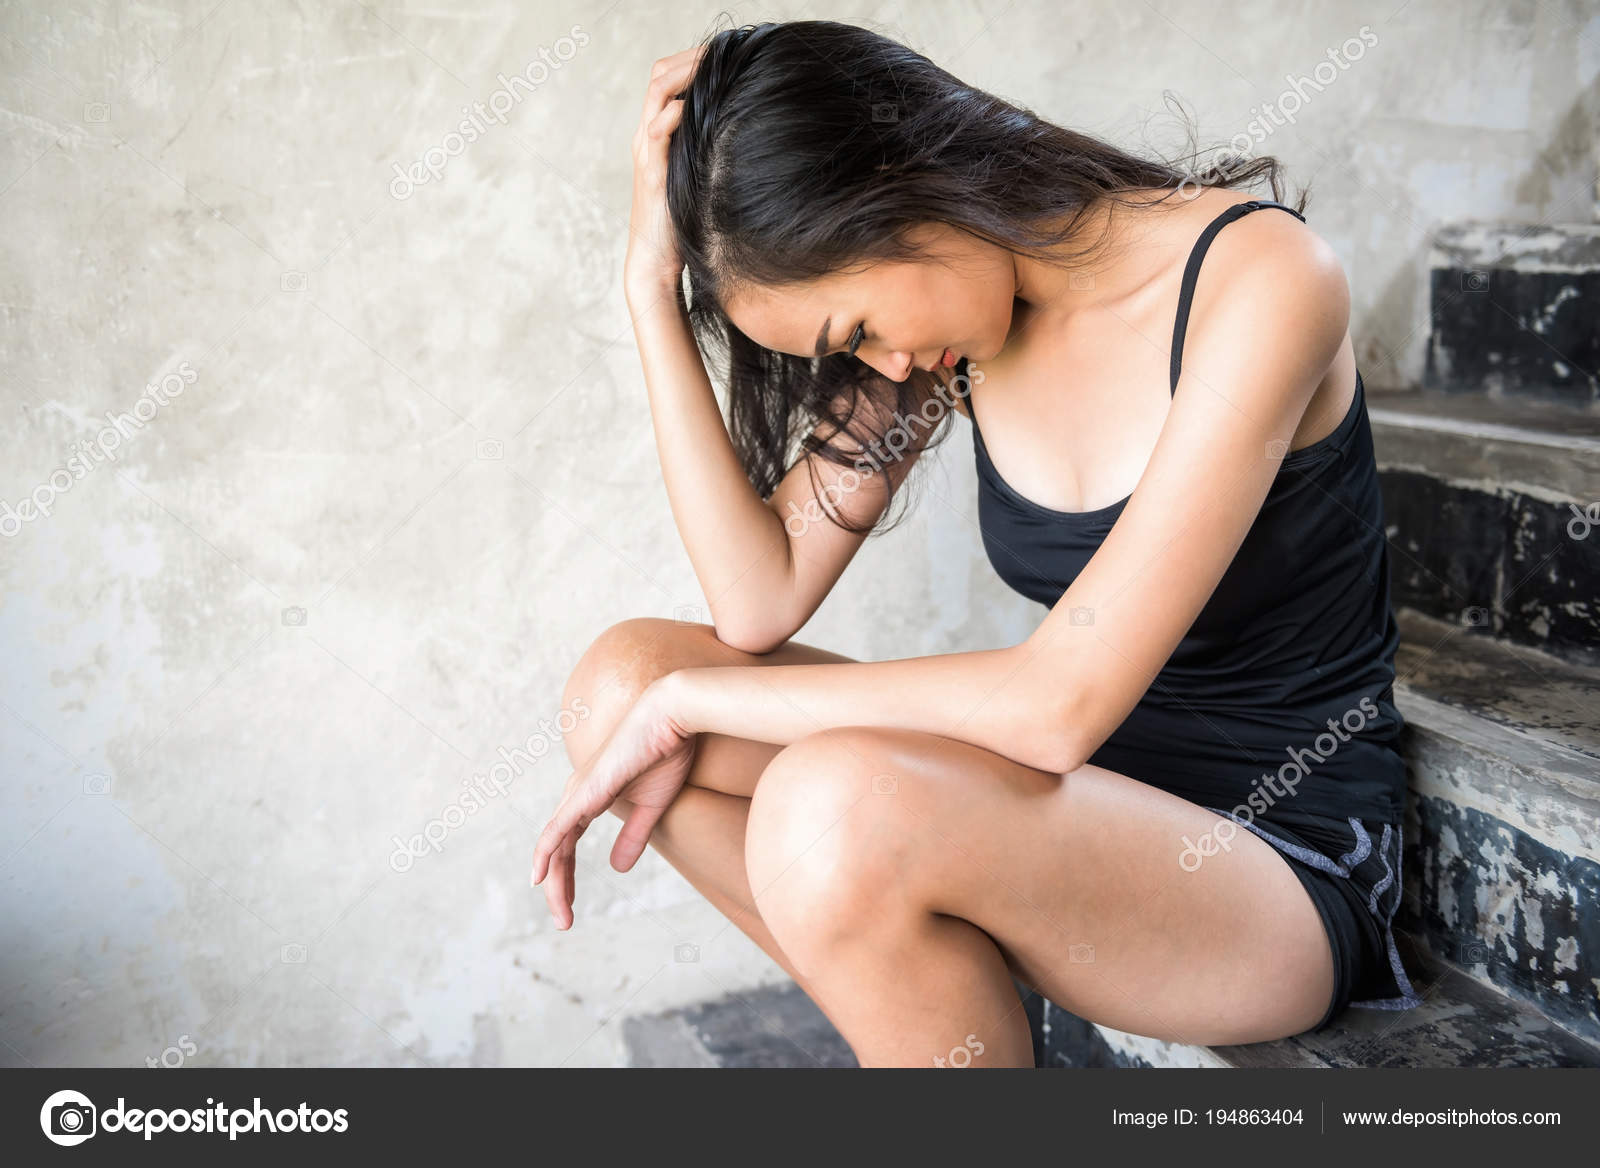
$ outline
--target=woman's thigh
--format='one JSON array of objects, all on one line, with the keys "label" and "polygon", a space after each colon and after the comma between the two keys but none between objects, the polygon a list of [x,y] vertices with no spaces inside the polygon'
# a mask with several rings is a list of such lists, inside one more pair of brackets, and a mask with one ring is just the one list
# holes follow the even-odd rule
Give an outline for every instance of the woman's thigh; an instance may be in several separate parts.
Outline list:
[{"label": "woman's thigh", "polygon": [[1117,1029],[1180,1041],[1219,1044],[1268,1040],[1309,1029],[1324,1015],[1333,993],[1333,959],[1319,913],[1285,859],[1257,836],[1243,831],[1191,872],[1179,862],[1187,845],[1218,825],[1215,812],[1122,774],[1088,764],[1063,776],[1042,772],[965,742],[915,731],[849,728],[815,734],[783,750],[765,770],[752,803],[745,856],[757,904],[789,956],[810,973],[808,944],[824,955],[830,933],[868,938],[874,922],[895,911],[932,912],[964,918],[989,934],[1018,978],[1070,1012]]}]

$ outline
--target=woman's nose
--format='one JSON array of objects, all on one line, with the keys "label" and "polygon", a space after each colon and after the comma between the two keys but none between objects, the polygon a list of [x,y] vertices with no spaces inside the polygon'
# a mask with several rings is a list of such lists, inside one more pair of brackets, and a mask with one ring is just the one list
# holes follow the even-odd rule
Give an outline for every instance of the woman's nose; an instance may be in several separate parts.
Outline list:
[{"label": "woman's nose", "polygon": [[908,376],[912,366],[912,354],[900,351],[889,352],[883,360],[871,360],[867,362],[886,377],[897,382],[905,380]]}]

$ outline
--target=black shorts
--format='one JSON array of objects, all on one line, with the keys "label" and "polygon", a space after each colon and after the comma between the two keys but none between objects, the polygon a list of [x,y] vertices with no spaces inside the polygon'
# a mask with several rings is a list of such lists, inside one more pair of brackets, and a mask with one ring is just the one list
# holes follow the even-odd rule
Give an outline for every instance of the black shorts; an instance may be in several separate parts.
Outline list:
[{"label": "black shorts", "polygon": [[1392,924],[1403,894],[1401,878],[1401,829],[1398,823],[1316,815],[1276,808],[1250,821],[1213,806],[1213,811],[1246,827],[1281,853],[1304,886],[1322,918],[1334,959],[1334,989],[1328,1010],[1312,1030],[1322,1030],[1347,1007],[1392,1010],[1410,1009],[1422,1004],[1411,985],[1395,946]]}]

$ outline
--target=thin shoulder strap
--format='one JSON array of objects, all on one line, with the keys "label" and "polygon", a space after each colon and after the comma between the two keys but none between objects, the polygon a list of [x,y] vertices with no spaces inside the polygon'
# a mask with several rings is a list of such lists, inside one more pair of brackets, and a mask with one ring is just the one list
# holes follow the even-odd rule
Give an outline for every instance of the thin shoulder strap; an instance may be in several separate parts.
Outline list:
[{"label": "thin shoulder strap", "polygon": [[954,377],[966,379],[966,391],[959,396],[964,397],[966,415],[971,426],[975,445],[984,445],[979,425],[973,405],[973,384],[969,375],[967,356],[962,356],[954,368]]},{"label": "thin shoulder strap", "polygon": [[1230,207],[1211,221],[1201,234],[1190,254],[1183,277],[1171,349],[1169,394],[1175,394],[1181,367],[1181,357],[1193,292],[1204,255],[1213,237],[1229,223],[1246,214],[1264,207],[1275,207],[1289,212],[1304,222],[1305,217],[1290,207],[1272,200],[1251,200]]}]

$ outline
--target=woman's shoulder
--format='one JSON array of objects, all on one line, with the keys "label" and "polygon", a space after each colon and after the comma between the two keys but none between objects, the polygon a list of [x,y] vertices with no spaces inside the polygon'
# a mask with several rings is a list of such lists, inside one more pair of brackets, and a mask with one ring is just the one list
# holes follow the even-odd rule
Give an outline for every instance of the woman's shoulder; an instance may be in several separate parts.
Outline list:
[{"label": "woman's shoulder", "polygon": [[[1174,307],[1183,275],[1207,227],[1233,207],[1263,197],[1248,191],[1210,186],[1191,198],[1171,193],[1166,201],[1136,198],[1114,218],[1115,232],[1105,240],[1110,263],[1140,262],[1121,298],[1095,308],[1144,337],[1170,336]],[[1326,283],[1343,277],[1332,247],[1295,213],[1264,206],[1233,219],[1206,244],[1200,267],[1204,274],[1191,297],[1188,335],[1207,332],[1207,306],[1241,293],[1254,297],[1287,279],[1320,278]],[[1013,376],[1025,377],[1035,361],[1028,342],[1033,339],[1055,355],[1061,345],[1050,326],[1051,310],[1017,299],[1005,345],[978,370],[964,361],[953,369],[934,371],[942,383],[967,389],[987,377],[1007,381]],[[1100,339],[1098,328],[1079,329],[1091,347]],[[965,392],[956,394],[956,408],[971,419]]]}]

